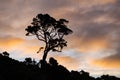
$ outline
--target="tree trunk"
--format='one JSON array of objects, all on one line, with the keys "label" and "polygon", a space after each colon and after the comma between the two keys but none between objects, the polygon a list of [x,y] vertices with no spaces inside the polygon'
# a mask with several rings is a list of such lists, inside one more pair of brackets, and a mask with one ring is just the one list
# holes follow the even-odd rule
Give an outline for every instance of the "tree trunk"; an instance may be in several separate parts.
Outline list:
[{"label": "tree trunk", "polygon": [[48,52],[49,51],[44,51],[44,54],[42,60],[45,61],[46,61],[47,56]]}]

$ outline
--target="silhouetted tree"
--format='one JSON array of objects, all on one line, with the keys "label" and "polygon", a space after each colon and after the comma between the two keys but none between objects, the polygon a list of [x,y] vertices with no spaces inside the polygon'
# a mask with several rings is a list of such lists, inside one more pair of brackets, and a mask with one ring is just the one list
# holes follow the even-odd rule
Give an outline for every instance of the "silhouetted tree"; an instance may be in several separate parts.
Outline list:
[{"label": "silhouetted tree", "polygon": [[32,64],[32,60],[29,56],[29,58],[25,58],[25,62],[28,66],[28,64]]},{"label": "silhouetted tree", "polygon": [[61,19],[57,20],[56,19],[52,17],[47,14],[38,14],[34,19],[33,17],[33,21],[30,26],[29,26],[25,29],[27,32],[26,36],[27,34],[27,36],[34,35],[39,39],[37,40],[43,41],[45,43],[45,47],[40,47],[39,51],[37,52],[39,53],[40,50],[44,48],[44,54],[42,60],[45,61],[47,56],[48,52],[52,50],[53,51],[62,52],[60,51],[64,48],[63,47],[67,46],[67,41],[63,38],[64,36],[69,34],[72,33],[72,32],[73,31],[66,27],[68,26],[65,24],[69,22],[65,19]]},{"label": "silhouetted tree", "polygon": [[6,52],[1,53],[3,54],[3,56],[9,57],[9,53],[5,51]]}]

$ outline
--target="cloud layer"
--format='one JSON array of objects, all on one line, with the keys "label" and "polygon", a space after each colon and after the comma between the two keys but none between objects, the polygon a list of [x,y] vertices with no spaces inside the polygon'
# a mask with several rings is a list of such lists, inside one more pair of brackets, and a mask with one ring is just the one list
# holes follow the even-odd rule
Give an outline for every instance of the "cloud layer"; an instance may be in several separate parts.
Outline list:
[{"label": "cloud layer", "polygon": [[[100,71],[104,73],[105,70],[109,70],[109,68],[112,68],[110,73],[111,75],[113,71],[112,69],[118,69],[113,72],[118,76],[120,73],[116,72],[120,70],[120,26],[120,14],[120,1],[118,0],[66,0],[0,0],[0,48],[1,52],[5,50],[7,50],[11,52],[11,56],[15,58],[19,58],[20,59],[25,57],[30,56],[37,59],[38,61],[42,56],[42,51],[40,54],[36,54],[37,51],[39,47],[45,45],[34,39],[34,37],[30,38],[26,37],[25,34],[26,33],[24,29],[31,23],[33,17],[34,17],[39,13],[47,13],[54,17],[58,19],[60,18],[64,18],[69,20],[71,22],[67,25],[73,30],[74,33],[66,38],[68,42],[68,47],[64,49],[64,51],[60,54],[55,54],[51,52],[50,52],[49,56],[54,56],[59,62],[59,63],[63,64],[68,67],[66,68],[73,69],[73,68],[76,70],[81,69],[85,69],[89,71],[94,74],[96,71]],[[94,67],[99,67],[98,70],[94,70],[93,66]],[[74,67],[70,65],[75,64]]]}]

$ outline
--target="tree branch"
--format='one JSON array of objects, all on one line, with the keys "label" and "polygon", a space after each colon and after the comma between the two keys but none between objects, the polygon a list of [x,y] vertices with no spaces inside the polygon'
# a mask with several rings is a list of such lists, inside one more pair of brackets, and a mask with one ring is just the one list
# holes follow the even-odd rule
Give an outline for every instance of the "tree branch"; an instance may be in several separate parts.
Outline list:
[{"label": "tree branch", "polygon": [[38,34],[36,34],[36,38],[37,36],[38,40],[46,42],[45,41],[44,39],[40,39]]}]

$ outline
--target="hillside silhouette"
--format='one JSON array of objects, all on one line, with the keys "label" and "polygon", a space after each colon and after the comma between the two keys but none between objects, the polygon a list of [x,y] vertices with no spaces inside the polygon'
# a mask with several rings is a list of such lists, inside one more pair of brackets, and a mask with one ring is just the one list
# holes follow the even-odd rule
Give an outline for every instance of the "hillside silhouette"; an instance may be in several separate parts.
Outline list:
[{"label": "hillside silhouette", "polygon": [[106,75],[102,75],[101,77],[95,78],[89,75],[89,72],[85,72],[84,70],[78,71],[70,71],[66,68],[58,63],[55,59],[51,57],[48,62],[41,60],[38,62],[37,62],[33,59],[29,58],[25,58],[25,61],[21,62],[17,60],[13,59],[9,57],[9,53],[5,52],[1,53],[0,54],[0,80],[120,80],[120,78],[118,78],[114,76]]}]

